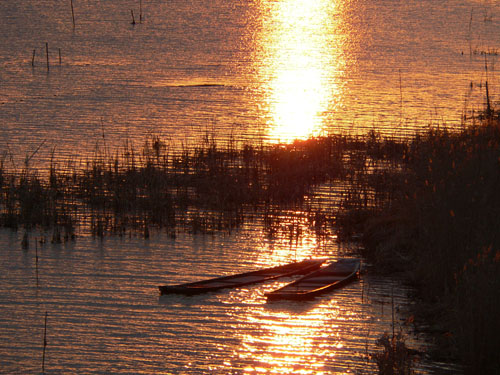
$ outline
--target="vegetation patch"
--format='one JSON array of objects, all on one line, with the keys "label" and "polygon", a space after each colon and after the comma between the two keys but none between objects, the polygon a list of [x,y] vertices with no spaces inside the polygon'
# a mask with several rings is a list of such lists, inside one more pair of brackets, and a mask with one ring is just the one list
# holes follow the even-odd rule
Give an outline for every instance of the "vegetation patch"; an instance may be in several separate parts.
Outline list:
[{"label": "vegetation patch", "polygon": [[376,341],[377,345],[382,348],[382,350],[372,355],[372,357],[376,364],[381,375],[410,375],[414,374],[413,367],[413,363],[416,357],[406,345],[402,332],[400,332],[392,337],[386,333]]},{"label": "vegetation patch", "polygon": [[378,170],[364,179],[376,195],[383,197],[375,207],[346,211],[338,221],[355,233],[362,233],[363,252],[380,270],[402,272],[417,289],[420,302],[417,314],[435,335],[439,355],[446,353],[463,360],[466,373],[500,373],[500,361],[496,351],[500,341],[500,302],[498,298],[500,287],[500,240],[498,222],[500,215],[500,128],[499,117],[488,116],[479,124],[472,125],[457,133],[433,130],[408,142],[397,168]]},{"label": "vegetation patch", "polygon": [[[131,231],[149,236],[149,228],[165,229],[174,236],[177,229],[205,233],[234,230],[240,226],[248,216],[259,214],[265,217],[301,206],[313,187],[326,182],[342,178],[345,172],[342,149],[347,146],[344,137],[335,136],[299,141],[289,145],[260,146],[244,145],[237,147],[232,142],[222,146],[209,139],[190,149],[184,148],[178,152],[170,152],[167,143],[156,137],[148,140],[139,152],[126,144],[111,157],[107,152],[97,152],[93,158],[82,163],[69,163],[63,167],[51,162],[49,171],[43,175],[41,171],[29,167],[28,162],[21,170],[9,169],[3,161],[0,165],[0,226],[30,231],[35,228],[67,233],[66,238],[73,238],[79,228],[89,228],[92,234],[99,237],[109,234],[124,234]],[[317,216],[314,211],[303,215]]]}]

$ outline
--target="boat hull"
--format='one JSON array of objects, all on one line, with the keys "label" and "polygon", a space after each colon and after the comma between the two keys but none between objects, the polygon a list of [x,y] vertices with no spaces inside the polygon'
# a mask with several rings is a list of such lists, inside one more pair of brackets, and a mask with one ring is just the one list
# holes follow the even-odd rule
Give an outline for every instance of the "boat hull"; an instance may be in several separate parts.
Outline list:
[{"label": "boat hull", "polygon": [[319,268],[326,259],[308,259],[300,262],[296,262],[274,267],[238,274],[220,277],[197,282],[174,285],[169,285],[159,286],[160,295],[173,294],[194,295],[218,290],[228,288],[234,288],[261,282],[287,276],[306,274],[311,272]]},{"label": "boat hull", "polygon": [[283,300],[308,300],[343,286],[357,278],[360,267],[360,261],[357,259],[342,259],[338,261],[320,269],[312,272],[297,280],[281,288],[266,294],[268,301]]}]

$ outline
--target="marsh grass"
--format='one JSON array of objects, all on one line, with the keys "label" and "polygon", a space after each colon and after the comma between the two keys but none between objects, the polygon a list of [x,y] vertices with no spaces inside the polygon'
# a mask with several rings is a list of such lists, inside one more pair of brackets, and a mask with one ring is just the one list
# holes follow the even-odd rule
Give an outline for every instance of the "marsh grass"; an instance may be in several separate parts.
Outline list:
[{"label": "marsh grass", "polygon": [[[20,170],[6,168],[6,154],[0,160],[0,225],[27,233],[35,228],[50,232],[51,242],[72,241],[80,229],[87,228],[98,239],[110,234],[149,236],[156,230],[164,230],[174,238],[179,231],[194,233],[232,232],[256,217],[262,218],[266,235],[287,237],[291,243],[298,241],[306,226],[319,236],[335,230],[340,241],[362,238],[364,255],[381,271],[400,271],[417,287],[421,308],[415,315],[426,321],[440,345],[438,351],[462,358],[468,373],[494,373],[500,371],[500,360],[496,353],[500,336],[500,302],[498,298],[500,263],[500,240],[498,222],[500,215],[500,123],[497,111],[491,110],[457,133],[435,128],[409,139],[383,137],[374,132],[361,136],[330,135],[284,145],[238,145],[234,140],[221,145],[208,136],[195,146],[172,150],[168,143],[157,137],[150,137],[139,150],[128,144],[113,152],[98,149],[92,158],[82,163],[69,163],[62,168],[52,161],[47,175],[27,164]],[[338,194],[330,197],[335,203],[327,206],[312,205],[315,189],[325,185],[334,186]]]},{"label": "marsh grass", "polygon": [[403,334],[401,330],[398,334],[390,336],[387,332],[379,338],[376,343],[382,350],[370,355],[377,365],[380,375],[410,375],[414,374],[413,365],[416,357],[407,346]]},{"label": "marsh grass", "polygon": [[[500,287],[500,241],[498,221],[500,214],[500,123],[496,112],[492,112],[478,123],[472,124],[460,132],[452,133],[442,130],[431,130],[408,141],[395,165],[374,169],[359,180],[379,198],[372,207],[351,209],[348,196],[344,204],[346,208],[338,219],[338,223],[348,234],[361,233],[365,256],[371,259],[378,270],[402,272],[417,289],[420,301],[417,316],[427,323],[437,340],[439,355],[447,354],[462,359],[466,374],[499,373],[500,361],[496,352],[500,342],[500,302],[498,298]],[[358,205],[355,197],[353,206]]]},{"label": "marsh grass", "polygon": [[[139,151],[128,144],[113,152],[99,148],[90,159],[79,163],[69,163],[61,168],[52,160],[47,174],[27,165],[21,170],[7,169],[2,159],[0,166],[0,222],[2,226],[12,228],[53,230],[53,242],[74,238],[77,227],[86,226],[95,237],[102,237],[109,233],[123,235],[132,231],[149,236],[150,228],[165,229],[174,236],[177,229],[197,233],[213,233],[217,231],[233,231],[245,222],[245,218],[257,214],[269,217],[271,212],[278,214],[280,210],[299,209],[313,188],[328,181],[341,179],[345,172],[344,149],[348,143],[345,138],[332,136],[299,141],[286,145],[253,146],[248,144],[237,146],[235,141],[220,145],[212,138],[208,137],[193,147],[183,147],[173,153],[167,143],[157,137],[150,137]],[[318,213],[309,211],[301,215],[317,217]]]},{"label": "marsh grass", "polygon": [[[183,230],[193,233],[233,232],[249,219],[261,216],[269,237],[285,232],[280,221],[286,216],[298,232],[293,216],[310,228],[319,236],[324,237],[339,223],[343,223],[340,238],[348,237],[355,226],[344,225],[348,221],[336,220],[340,212],[350,212],[359,208],[373,207],[377,201],[386,199],[380,190],[373,189],[368,181],[381,177],[372,173],[376,169],[392,167],[406,146],[399,141],[381,137],[374,132],[366,136],[350,136],[334,135],[296,141],[291,144],[263,145],[239,144],[231,139],[226,143],[218,144],[214,138],[208,135],[195,145],[172,149],[169,143],[155,136],[149,137],[141,147],[137,148],[128,143],[113,151],[104,146],[96,149],[92,157],[83,161],[57,162],[53,151],[48,171],[41,171],[26,163],[21,170],[5,168],[6,154],[0,162],[0,225],[14,229],[53,231],[49,238],[53,243],[73,240],[79,231],[84,230],[99,238],[109,234],[150,236],[151,230],[164,230],[172,236]],[[324,205],[311,206],[317,188],[325,185],[334,186],[336,191]],[[341,197],[342,206],[337,205]]]}]

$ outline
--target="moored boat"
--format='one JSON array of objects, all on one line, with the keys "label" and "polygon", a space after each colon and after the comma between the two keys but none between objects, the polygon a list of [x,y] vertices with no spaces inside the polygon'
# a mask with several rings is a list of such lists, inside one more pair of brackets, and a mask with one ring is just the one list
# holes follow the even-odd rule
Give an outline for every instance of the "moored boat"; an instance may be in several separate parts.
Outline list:
[{"label": "moored boat", "polygon": [[348,258],[338,260],[326,266],[312,272],[295,281],[288,284],[279,289],[266,293],[266,296],[269,301],[282,299],[293,300],[306,300],[327,292],[333,289],[339,288],[354,279],[357,275],[360,268],[360,259],[355,259]]},{"label": "moored boat", "polygon": [[181,294],[190,295],[219,290],[225,288],[233,288],[275,279],[277,278],[296,275],[305,275],[319,268],[326,259],[307,259],[302,261],[258,270],[232,275],[214,278],[206,280],[194,282],[175,285],[171,285],[159,286],[160,295],[171,294]]}]

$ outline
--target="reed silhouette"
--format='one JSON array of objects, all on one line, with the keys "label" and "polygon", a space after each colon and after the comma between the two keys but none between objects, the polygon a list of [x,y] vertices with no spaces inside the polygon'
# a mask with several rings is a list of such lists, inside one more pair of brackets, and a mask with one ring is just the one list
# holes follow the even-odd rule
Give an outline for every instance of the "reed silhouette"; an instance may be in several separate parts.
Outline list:
[{"label": "reed silhouette", "polygon": [[500,324],[497,318],[500,314],[500,303],[497,297],[500,286],[500,240],[496,223],[500,212],[500,123],[497,113],[489,106],[479,120],[459,132],[454,133],[444,130],[431,130],[407,142],[398,164],[375,170],[359,179],[377,197],[375,206],[360,207],[358,196],[348,196],[343,206],[348,208],[336,220],[345,236],[361,233],[363,254],[371,260],[379,270],[401,272],[417,288],[419,303],[416,315],[428,324],[439,344],[437,348],[438,353],[462,359],[465,373],[497,373],[500,369],[500,360],[495,353],[500,335]]}]

